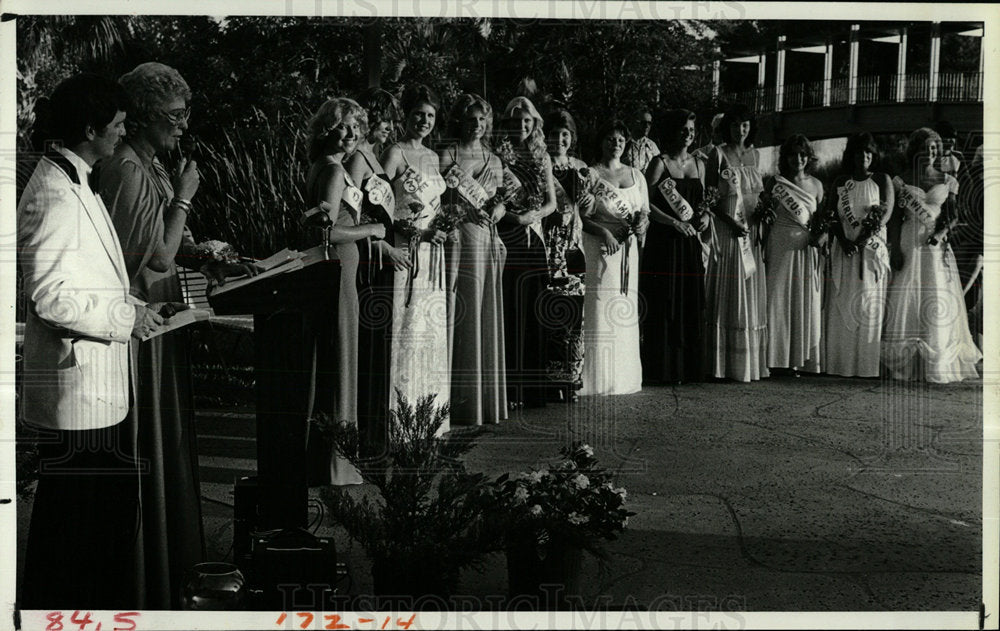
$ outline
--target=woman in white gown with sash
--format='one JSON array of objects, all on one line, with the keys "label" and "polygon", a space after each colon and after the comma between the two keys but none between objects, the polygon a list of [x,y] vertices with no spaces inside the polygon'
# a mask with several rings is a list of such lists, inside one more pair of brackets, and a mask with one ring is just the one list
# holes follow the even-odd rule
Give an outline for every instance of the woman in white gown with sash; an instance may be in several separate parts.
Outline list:
[{"label": "woman in white gown with sash", "polygon": [[816,373],[821,372],[822,342],[822,256],[817,243],[812,240],[810,230],[813,218],[823,201],[823,187],[820,181],[806,172],[816,159],[808,140],[799,133],[789,137],[781,146],[779,154],[779,173],[770,191],[776,216],[767,243],[768,364],[770,368],[782,368]]},{"label": "woman in white gown with sash", "polygon": [[957,264],[946,236],[956,220],[955,205],[958,183],[955,178],[938,170],[934,163],[941,154],[941,138],[930,128],[921,128],[911,135],[906,153],[908,168],[904,173],[905,177],[894,177],[896,209],[893,225],[894,262],[901,258],[901,268],[894,275],[888,291],[887,312],[882,348],[882,360],[892,378],[907,380],[917,379],[935,383],[948,383],[978,376],[976,365],[982,357],[971,336]]},{"label": "woman in white gown with sash", "polygon": [[849,137],[843,157],[842,168],[844,172],[834,183],[831,203],[835,215],[830,246],[830,270],[828,274],[824,328],[826,372],[840,376],[879,377],[880,349],[887,287],[890,270],[885,225],[891,216],[894,200],[893,186],[886,174],[872,172],[879,152],[872,137],[867,131]]},{"label": "woman in white gown with sash", "polygon": [[[423,143],[435,126],[438,99],[426,86],[413,85],[402,94],[401,104],[405,119],[404,139],[385,150],[382,159],[384,171],[392,180],[396,204],[394,216],[395,244],[407,250],[412,267],[394,272],[392,342],[390,365],[391,407],[395,409],[397,388],[412,406],[423,396],[435,394],[434,406],[441,407],[450,402],[447,295],[443,245],[447,234],[431,228],[432,219],[440,210],[440,197],[447,188],[440,173],[438,155]],[[438,433],[449,431],[446,422]]]},{"label": "woman in white gown with sash", "polygon": [[639,392],[642,385],[639,339],[638,275],[639,271],[638,245],[648,226],[649,205],[646,180],[638,170],[619,162],[629,133],[627,127],[619,121],[612,121],[599,129],[601,159],[588,170],[586,190],[594,198],[581,211],[587,286],[584,299],[584,357],[581,395],[613,395]]},{"label": "woman in white gown with sash", "polygon": [[706,187],[717,187],[720,198],[714,221],[717,235],[716,255],[711,257],[707,285],[707,339],[708,363],[713,377],[748,382],[770,376],[767,366],[766,278],[762,245],[752,231],[758,199],[764,187],[759,167],[759,152],[752,146],[753,118],[747,109],[737,105],[726,113],[721,124],[725,143],[712,151],[706,175]]}]

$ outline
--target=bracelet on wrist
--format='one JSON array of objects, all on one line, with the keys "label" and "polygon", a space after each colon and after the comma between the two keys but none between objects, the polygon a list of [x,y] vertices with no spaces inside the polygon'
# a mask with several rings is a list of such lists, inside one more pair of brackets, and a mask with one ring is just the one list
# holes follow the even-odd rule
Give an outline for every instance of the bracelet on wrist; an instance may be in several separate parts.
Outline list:
[{"label": "bracelet on wrist", "polygon": [[193,210],[192,203],[188,200],[180,197],[176,197],[171,200],[171,205],[176,207],[183,211],[187,214],[192,214]]}]

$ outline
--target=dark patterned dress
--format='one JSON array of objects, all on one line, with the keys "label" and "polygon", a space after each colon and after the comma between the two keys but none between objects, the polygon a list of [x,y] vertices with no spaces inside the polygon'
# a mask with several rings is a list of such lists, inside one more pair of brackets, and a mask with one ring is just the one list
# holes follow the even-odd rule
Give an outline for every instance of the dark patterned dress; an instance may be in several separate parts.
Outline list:
[{"label": "dark patterned dress", "polygon": [[576,158],[570,158],[569,164],[563,167],[553,167],[557,206],[556,211],[547,217],[544,222],[548,258],[549,278],[542,295],[543,311],[554,316],[544,321],[547,353],[546,371],[550,386],[569,398],[582,387],[583,345],[582,337],[585,263],[582,247],[582,228],[576,201],[579,184],[579,170],[587,165]]}]

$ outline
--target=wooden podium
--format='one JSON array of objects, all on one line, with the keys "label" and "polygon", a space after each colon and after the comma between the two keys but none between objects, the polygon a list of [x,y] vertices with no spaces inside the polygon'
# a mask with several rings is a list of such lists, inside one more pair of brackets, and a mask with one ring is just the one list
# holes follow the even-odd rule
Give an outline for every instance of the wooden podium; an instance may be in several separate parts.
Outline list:
[{"label": "wooden podium", "polygon": [[308,487],[306,451],[307,417],[311,394],[315,343],[318,332],[317,322],[336,321],[341,267],[338,261],[325,259],[320,246],[304,252],[302,267],[248,283],[240,287],[208,295],[209,302],[217,315],[253,314],[254,318],[257,459],[259,528],[263,530],[307,527],[308,519]]}]

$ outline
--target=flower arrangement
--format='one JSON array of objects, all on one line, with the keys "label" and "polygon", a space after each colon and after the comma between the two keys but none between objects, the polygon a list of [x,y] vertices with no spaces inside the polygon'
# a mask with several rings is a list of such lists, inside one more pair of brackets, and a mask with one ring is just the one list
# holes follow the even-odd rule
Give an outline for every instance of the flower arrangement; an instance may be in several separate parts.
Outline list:
[{"label": "flower arrangement", "polygon": [[551,467],[520,473],[512,478],[506,473],[493,482],[491,495],[498,520],[504,524],[507,545],[526,538],[531,540],[539,556],[543,558],[549,545],[558,541],[603,557],[600,540],[614,540],[624,529],[630,516],[635,514],[624,507],[627,491],[613,484],[612,476],[607,470],[599,468],[592,448],[587,444],[575,443],[561,450],[562,459]]},{"label": "flower arrangement", "polygon": [[509,138],[505,137],[500,142],[495,149],[494,153],[499,157],[505,165],[515,163],[517,160],[517,153],[512,142]]},{"label": "flower arrangement", "polygon": [[753,221],[760,226],[772,226],[776,218],[775,199],[769,191],[766,190],[761,192],[753,216]]},{"label": "flower arrangement", "polygon": [[194,246],[192,254],[209,262],[236,263],[240,260],[239,255],[231,245],[225,242],[217,240],[208,240]]}]

